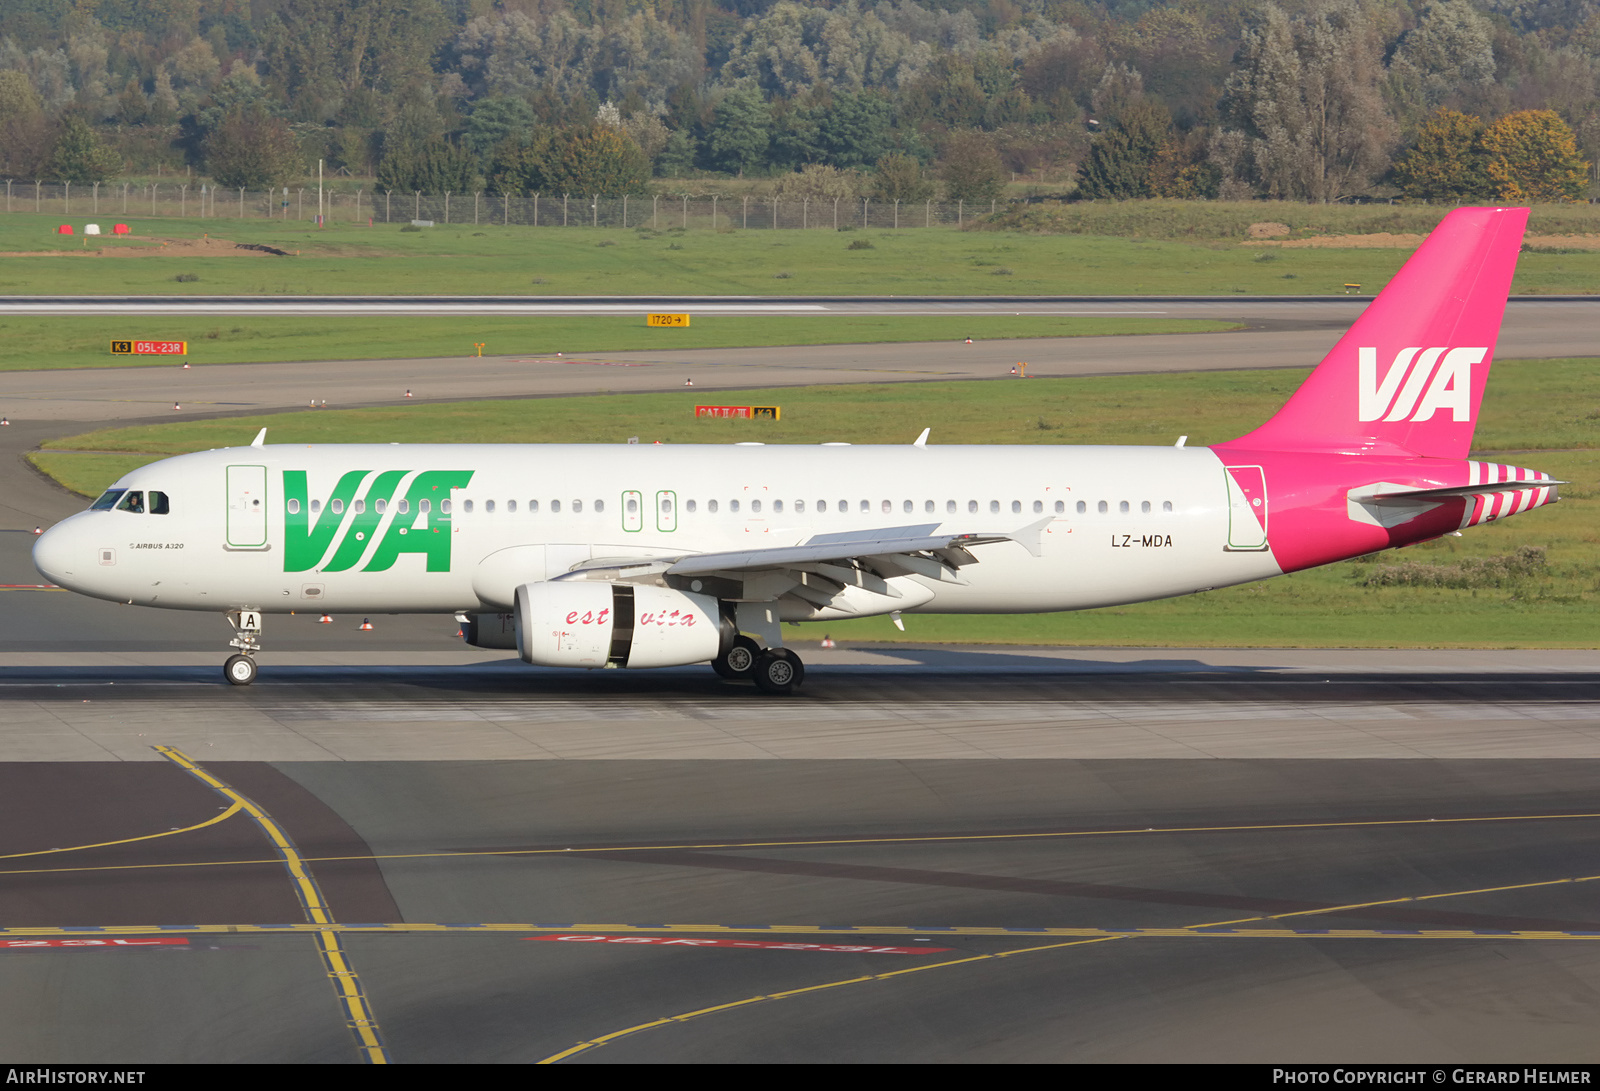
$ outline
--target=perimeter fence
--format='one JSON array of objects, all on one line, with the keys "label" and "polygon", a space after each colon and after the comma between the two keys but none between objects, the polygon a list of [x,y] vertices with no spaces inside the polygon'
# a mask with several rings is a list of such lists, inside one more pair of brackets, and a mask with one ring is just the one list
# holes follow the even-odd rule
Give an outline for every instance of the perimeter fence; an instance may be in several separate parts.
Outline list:
[{"label": "perimeter fence", "polygon": [[522,197],[481,192],[437,195],[376,190],[336,191],[299,187],[262,191],[223,188],[207,184],[82,184],[5,181],[5,212],[49,213],[61,216],[133,216],[300,221],[336,224],[428,222],[436,224],[649,229],[800,229],[960,227],[976,216],[995,213],[1003,202],[888,201],[866,198],[813,198],[657,196],[609,198],[563,194]]}]

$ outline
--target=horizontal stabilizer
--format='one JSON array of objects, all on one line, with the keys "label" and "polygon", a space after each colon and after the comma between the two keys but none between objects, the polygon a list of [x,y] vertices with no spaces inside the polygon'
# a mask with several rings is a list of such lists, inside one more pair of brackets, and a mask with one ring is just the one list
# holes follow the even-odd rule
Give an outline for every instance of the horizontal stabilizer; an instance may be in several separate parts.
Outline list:
[{"label": "horizontal stabilizer", "polygon": [[1512,480],[1480,484],[1438,488],[1398,490],[1375,493],[1365,498],[1374,501],[1413,501],[1422,502],[1519,490],[1555,486],[1568,483],[1547,478],[1530,480]]}]

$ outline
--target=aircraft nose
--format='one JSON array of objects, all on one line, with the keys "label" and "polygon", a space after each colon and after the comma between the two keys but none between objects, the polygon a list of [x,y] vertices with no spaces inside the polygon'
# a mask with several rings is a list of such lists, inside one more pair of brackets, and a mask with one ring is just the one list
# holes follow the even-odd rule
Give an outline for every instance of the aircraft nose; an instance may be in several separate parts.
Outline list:
[{"label": "aircraft nose", "polygon": [[81,578],[81,574],[96,561],[91,550],[83,545],[83,536],[74,524],[74,519],[70,518],[45,531],[36,541],[33,550],[33,560],[36,568],[47,580],[58,585],[70,587]]}]

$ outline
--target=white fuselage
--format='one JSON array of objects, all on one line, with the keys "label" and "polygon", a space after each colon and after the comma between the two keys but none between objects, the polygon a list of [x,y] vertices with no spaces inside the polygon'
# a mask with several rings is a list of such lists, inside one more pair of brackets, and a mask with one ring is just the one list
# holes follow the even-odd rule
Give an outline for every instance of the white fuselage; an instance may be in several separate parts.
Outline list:
[{"label": "white fuselage", "polygon": [[177,609],[415,613],[508,609],[515,584],[555,578],[584,561],[794,546],[823,535],[919,527],[962,533],[1011,534],[1037,523],[1038,556],[1014,540],[978,546],[956,582],[903,576],[920,586],[898,608],[923,613],[1026,612],[1070,610],[1157,598],[1277,575],[1281,569],[1268,549],[1229,549],[1229,490],[1222,462],[1209,448],[1049,447],[522,445],[275,445],[225,449],[171,458],[130,472],[115,487],[166,496],[168,513],[94,509],[69,518],[44,534],[35,553],[42,572],[73,591],[121,602]]}]

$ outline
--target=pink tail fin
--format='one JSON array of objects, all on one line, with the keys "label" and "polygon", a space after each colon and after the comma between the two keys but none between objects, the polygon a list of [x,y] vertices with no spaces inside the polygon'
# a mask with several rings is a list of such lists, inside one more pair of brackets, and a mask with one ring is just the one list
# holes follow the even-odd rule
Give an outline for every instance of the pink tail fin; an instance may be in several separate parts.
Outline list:
[{"label": "pink tail fin", "polygon": [[1333,451],[1461,459],[1468,454],[1529,211],[1525,209],[1465,208],[1447,215],[1281,410],[1263,426],[1225,446],[1245,449]]}]

